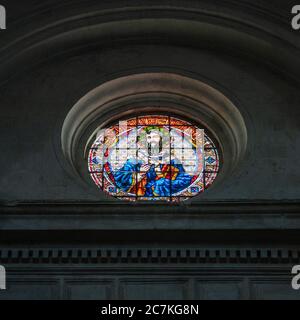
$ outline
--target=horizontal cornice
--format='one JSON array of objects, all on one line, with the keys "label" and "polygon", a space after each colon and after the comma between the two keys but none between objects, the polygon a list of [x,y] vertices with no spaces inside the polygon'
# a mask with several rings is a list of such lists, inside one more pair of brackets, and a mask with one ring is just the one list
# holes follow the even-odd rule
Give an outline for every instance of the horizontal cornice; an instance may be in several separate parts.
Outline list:
[{"label": "horizontal cornice", "polygon": [[287,264],[298,263],[300,260],[300,250],[296,249],[280,248],[248,248],[238,249],[220,248],[216,249],[208,248],[166,248],[126,248],[122,249],[110,248],[99,249],[83,248],[72,248],[54,249],[43,248],[25,249],[27,248],[0,249],[0,263],[9,264],[38,264],[47,263],[64,264],[69,263],[74,264],[78,263],[83,264],[118,264],[155,263],[169,264],[189,263],[191,268],[193,264],[212,264],[216,263],[221,264],[255,264],[259,263],[267,265],[270,264]]},{"label": "horizontal cornice", "polygon": [[261,201],[259,202],[205,202],[197,204],[184,205],[148,204],[135,204],[118,202],[106,203],[29,203],[18,204],[8,203],[0,205],[0,227],[2,231],[14,230],[98,230],[188,230],[300,230],[300,203],[296,201]]},{"label": "horizontal cornice", "polygon": [[149,213],[149,210],[155,213],[186,213],[195,214],[216,213],[220,214],[237,213],[247,213],[251,214],[268,213],[273,214],[278,213],[282,214],[287,213],[300,213],[300,200],[255,200],[245,201],[241,200],[233,201],[219,200],[221,201],[208,200],[190,203],[186,202],[179,203],[166,203],[157,201],[152,203],[146,202],[124,202],[114,199],[111,201],[93,202],[79,201],[35,201],[30,202],[14,201],[0,201],[0,216],[4,214],[49,214],[53,213],[80,214],[96,214],[115,213],[119,214],[124,212],[132,214],[137,213]]}]

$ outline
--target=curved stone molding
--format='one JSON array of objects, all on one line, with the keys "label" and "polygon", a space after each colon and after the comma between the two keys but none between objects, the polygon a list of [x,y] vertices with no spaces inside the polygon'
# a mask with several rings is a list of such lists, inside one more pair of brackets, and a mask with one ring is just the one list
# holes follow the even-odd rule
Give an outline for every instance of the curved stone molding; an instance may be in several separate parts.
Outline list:
[{"label": "curved stone molding", "polygon": [[[282,18],[278,12],[274,15],[270,14],[269,9],[235,1],[223,1],[219,10],[207,0],[202,3],[192,2],[187,6],[182,6],[182,2],[167,4],[160,2],[155,4],[151,2],[151,6],[132,3],[126,6],[117,3],[106,5],[82,2],[75,5],[56,3],[51,4],[51,11],[58,13],[54,15],[48,15],[44,12],[50,9],[46,6],[34,13],[27,25],[23,20],[21,25],[17,24],[12,26],[0,51],[1,65],[1,80],[5,81],[10,77],[29,68],[38,63],[59,55],[68,54],[73,50],[84,49],[89,50],[95,46],[109,46],[113,43],[123,43],[129,41],[136,43],[159,41],[163,43],[167,40],[169,44],[184,45],[222,50],[238,55],[254,59],[273,68],[298,81],[297,75],[300,71],[300,65],[298,59],[300,46],[296,36],[290,32],[282,22]],[[273,21],[282,23],[284,27],[280,27]],[[41,21],[37,20],[40,15],[45,19]]]},{"label": "curved stone molding", "polygon": [[166,112],[183,117],[205,127],[211,132],[218,142],[224,159],[221,176],[228,174],[233,170],[242,158],[245,152],[247,144],[247,131],[243,118],[238,109],[231,101],[220,92],[212,87],[198,80],[171,73],[144,73],[126,76],[112,80],[101,85],[88,93],[74,105],[68,114],[63,124],[61,140],[63,153],[73,167],[86,181],[91,182],[86,173],[86,164],[84,160],[88,143],[96,131],[122,118],[152,112]]}]

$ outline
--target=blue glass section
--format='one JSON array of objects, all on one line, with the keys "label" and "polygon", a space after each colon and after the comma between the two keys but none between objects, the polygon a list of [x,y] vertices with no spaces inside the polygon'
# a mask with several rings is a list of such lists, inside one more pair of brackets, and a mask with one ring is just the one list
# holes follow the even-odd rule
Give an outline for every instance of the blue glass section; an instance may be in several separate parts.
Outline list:
[{"label": "blue glass section", "polygon": [[120,170],[116,170],[113,174],[116,186],[126,192],[135,187],[140,190],[137,195],[147,197],[165,197],[170,196],[174,193],[177,193],[186,188],[191,184],[192,177],[186,173],[182,165],[183,164],[174,163],[174,160],[171,161],[171,166],[160,165],[160,171],[157,172],[154,165],[151,165],[149,170],[147,171],[142,179],[144,181],[138,181],[135,186],[136,176],[140,169],[141,163],[134,160],[129,159]]},{"label": "blue glass section", "polygon": [[205,159],[207,163],[211,164],[215,162],[215,159],[213,157],[209,157]]}]

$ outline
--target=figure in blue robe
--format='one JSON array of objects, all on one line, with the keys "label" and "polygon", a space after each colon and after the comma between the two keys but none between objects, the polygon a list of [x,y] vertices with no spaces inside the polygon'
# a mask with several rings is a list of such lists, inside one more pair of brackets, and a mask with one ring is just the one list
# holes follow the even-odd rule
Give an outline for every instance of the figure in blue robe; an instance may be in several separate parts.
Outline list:
[{"label": "figure in blue robe", "polygon": [[193,177],[186,173],[183,167],[183,165],[172,160],[170,165],[159,164],[159,170],[155,170],[155,166],[153,163],[140,181],[136,182],[137,172],[139,174],[142,163],[132,159],[128,159],[122,168],[114,172],[113,173],[115,183],[118,188],[125,192],[134,193],[140,196],[149,197],[167,197],[182,191],[190,185]]}]

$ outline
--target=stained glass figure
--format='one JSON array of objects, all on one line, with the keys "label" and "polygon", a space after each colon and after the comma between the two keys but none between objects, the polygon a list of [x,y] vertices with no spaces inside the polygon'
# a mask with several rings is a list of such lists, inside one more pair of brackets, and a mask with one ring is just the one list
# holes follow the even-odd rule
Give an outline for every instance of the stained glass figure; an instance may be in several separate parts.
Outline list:
[{"label": "stained glass figure", "polygon": [[213,183],[219,171],[219,158],[218,151],[213,141],[208,136],[205,131],[183,120],[168,116],[154,115],[136,117],[123,121],[115,125],[98,131],[90,148],[88,159],[88,168],[92,179],[99,188],[110,195],[120,199],[133,201],[144,200],[183,201],[190,198],[202,192]]}]

